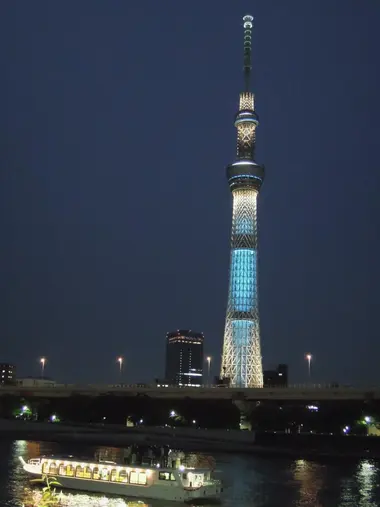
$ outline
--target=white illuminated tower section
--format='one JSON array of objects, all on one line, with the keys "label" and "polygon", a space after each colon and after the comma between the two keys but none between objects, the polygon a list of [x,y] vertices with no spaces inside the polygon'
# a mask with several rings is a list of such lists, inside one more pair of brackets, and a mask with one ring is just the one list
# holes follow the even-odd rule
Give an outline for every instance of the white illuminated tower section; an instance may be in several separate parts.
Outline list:
[{"label": "white illuminated tower section", "polygon": [[250,90],[251,68],[251,36],[254,17],[248,15],[243,18],[244,24],[244,69],[245,89],[240,95],[239,110],[235,119],[235,125],[237,129],[237,160],[227,167],[227,176],[233,200],[229,289],[222,358],[221,377],[230,379],[231,386],[248,387],[263,387],[263,379],[259,320],[257,266],[257,197],[264,178],[264,167],[255,163],[255,136],[259,118],[255,112],[254,95]]}]

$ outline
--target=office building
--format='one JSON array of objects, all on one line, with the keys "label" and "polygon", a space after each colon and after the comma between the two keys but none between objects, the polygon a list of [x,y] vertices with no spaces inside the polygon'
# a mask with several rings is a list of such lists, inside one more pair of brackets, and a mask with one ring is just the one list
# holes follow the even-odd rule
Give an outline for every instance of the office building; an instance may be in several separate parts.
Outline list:
[{"label": "office building", "polygon": [[16,369],[14,365],[13,364],[5,363],[0,363],[0,384],[11,384],[15,382],[16,374]]},{"label": "office building", "polygon": [[258,125],[258,117],[255,111],[254,95],[251,91],[251,35],[254,17],[248,15],[243,18],[244,34],[244,90],[240,95],[239,110],[236,115],[234,124],[237,130],[237,159],[227,167],[227,177],[232,196],[232,225],[230,266],[228,300],[224,335],[221,371],[221,378],[228,379],[230,386],[247,387],[263,387],[263,378],[260,336],[258,296],[258,275],[257,199],[264,177],[264,167],[255,162],[255,151],[256,129]]},{"label": "office building", "polygon": [[168,333],[166,340],[166,358],[165,381],[171,385],[200,387],[203,383],[203,365],[204,363],[203,350],[204,337],[202,333],[198,333],[190,330],[176,330],[178,331]]}]

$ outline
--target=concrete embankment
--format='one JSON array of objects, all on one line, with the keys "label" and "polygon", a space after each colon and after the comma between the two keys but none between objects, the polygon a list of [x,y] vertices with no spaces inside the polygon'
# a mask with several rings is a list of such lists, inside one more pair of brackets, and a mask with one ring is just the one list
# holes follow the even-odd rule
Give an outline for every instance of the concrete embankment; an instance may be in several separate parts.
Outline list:
[{"label": "concrete embankment", "polygon": [[302,435],[262,434],[233,430],[209,430],[189,428],[166,428],[146,427],[130,428],[109,425],[88,426],[56,424],[7,420],[0,420],[0,438],[58,442],[63,443],[67,442],[95,446],[100,445],[118,447],[126,447],[133,444],[138,445],[169,445],[173,448],[179,448],[186,451],[247,453],[265,456],[313,459],[318,458],[358,459],[362,458],[373,459],[380,459],[380,438],[364,437],[344,437],[324,435]]},{"label": "concrete embankment", "polygon": [[123,447],[133,444],[140,445],[169,445],[174,448],[181,448],[194,451],[215,451],[222,450],[228,452],[243,452],[254,445],[254,433],[236,431],[210,430],[187,428],[159,428],[149,427],[127,428],[122,426],[110,425],[88,426],[56,424],[7,420],[0,420],[0,438],[15,439],[79,443],[91,445],[105,445]]}]

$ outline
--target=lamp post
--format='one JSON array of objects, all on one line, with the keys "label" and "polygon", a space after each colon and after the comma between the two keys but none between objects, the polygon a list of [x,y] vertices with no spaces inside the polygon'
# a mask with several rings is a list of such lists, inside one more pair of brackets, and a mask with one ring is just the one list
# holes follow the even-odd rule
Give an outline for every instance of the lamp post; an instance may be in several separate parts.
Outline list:
[{"label": "lamp post", "polygon": [[207,382],[208,380],[208,385],[210,385],[210,375],[211,363],[211,359],[212,359],[209,355],[206,359],[208,364],[208,375]]},{"label": "lamp post", "polygon": [[46,359],[45,357],[41,357],[40,359],[41,367],[41,378],[45,377],[44,376],[44,372],[45,368]]},{"label": "lamp post", "polygon": [[117,363],[118,361],[119,365],[120,378],[122,377],[122,373],[123,361],[123,357],[121,356],[117,358]]},{"label": "lamp post", "polygon": [[305,356],[306,359],[308,364],[308,376],[310,380],[311,377],[311,365],[312,355],[309,353],[308,352]]}]

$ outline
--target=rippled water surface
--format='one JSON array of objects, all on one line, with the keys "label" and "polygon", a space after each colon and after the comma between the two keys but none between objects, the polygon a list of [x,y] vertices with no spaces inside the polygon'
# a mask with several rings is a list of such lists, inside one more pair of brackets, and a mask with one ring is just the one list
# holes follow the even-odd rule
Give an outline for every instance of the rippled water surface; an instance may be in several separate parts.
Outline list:
[{"label": "rippled water surface", "polygon": [[[323,462],[262,457],[243,455],[219,454],[215,456],[217,467],[224,482],[224,494],[221,506],[238,507],[380,507],[380,464],[364,460],[357,462],[337,461]],[[18,455],[27,459],[44,454],[65,453],[93,455],[95,448],[86,449],[68,445],[20,441],[0,441],[0,507],[15,507],[38,497],[40,490],[31,488],[28,478],[19,464]],[[108,498],[104,496],[88,495],[81,493],[64,493],[61,505],[69,507],[171,507],[180,506],[175,503],[141,499]],[[118,458],[118,450],[108,448],[110,459]]]}]

